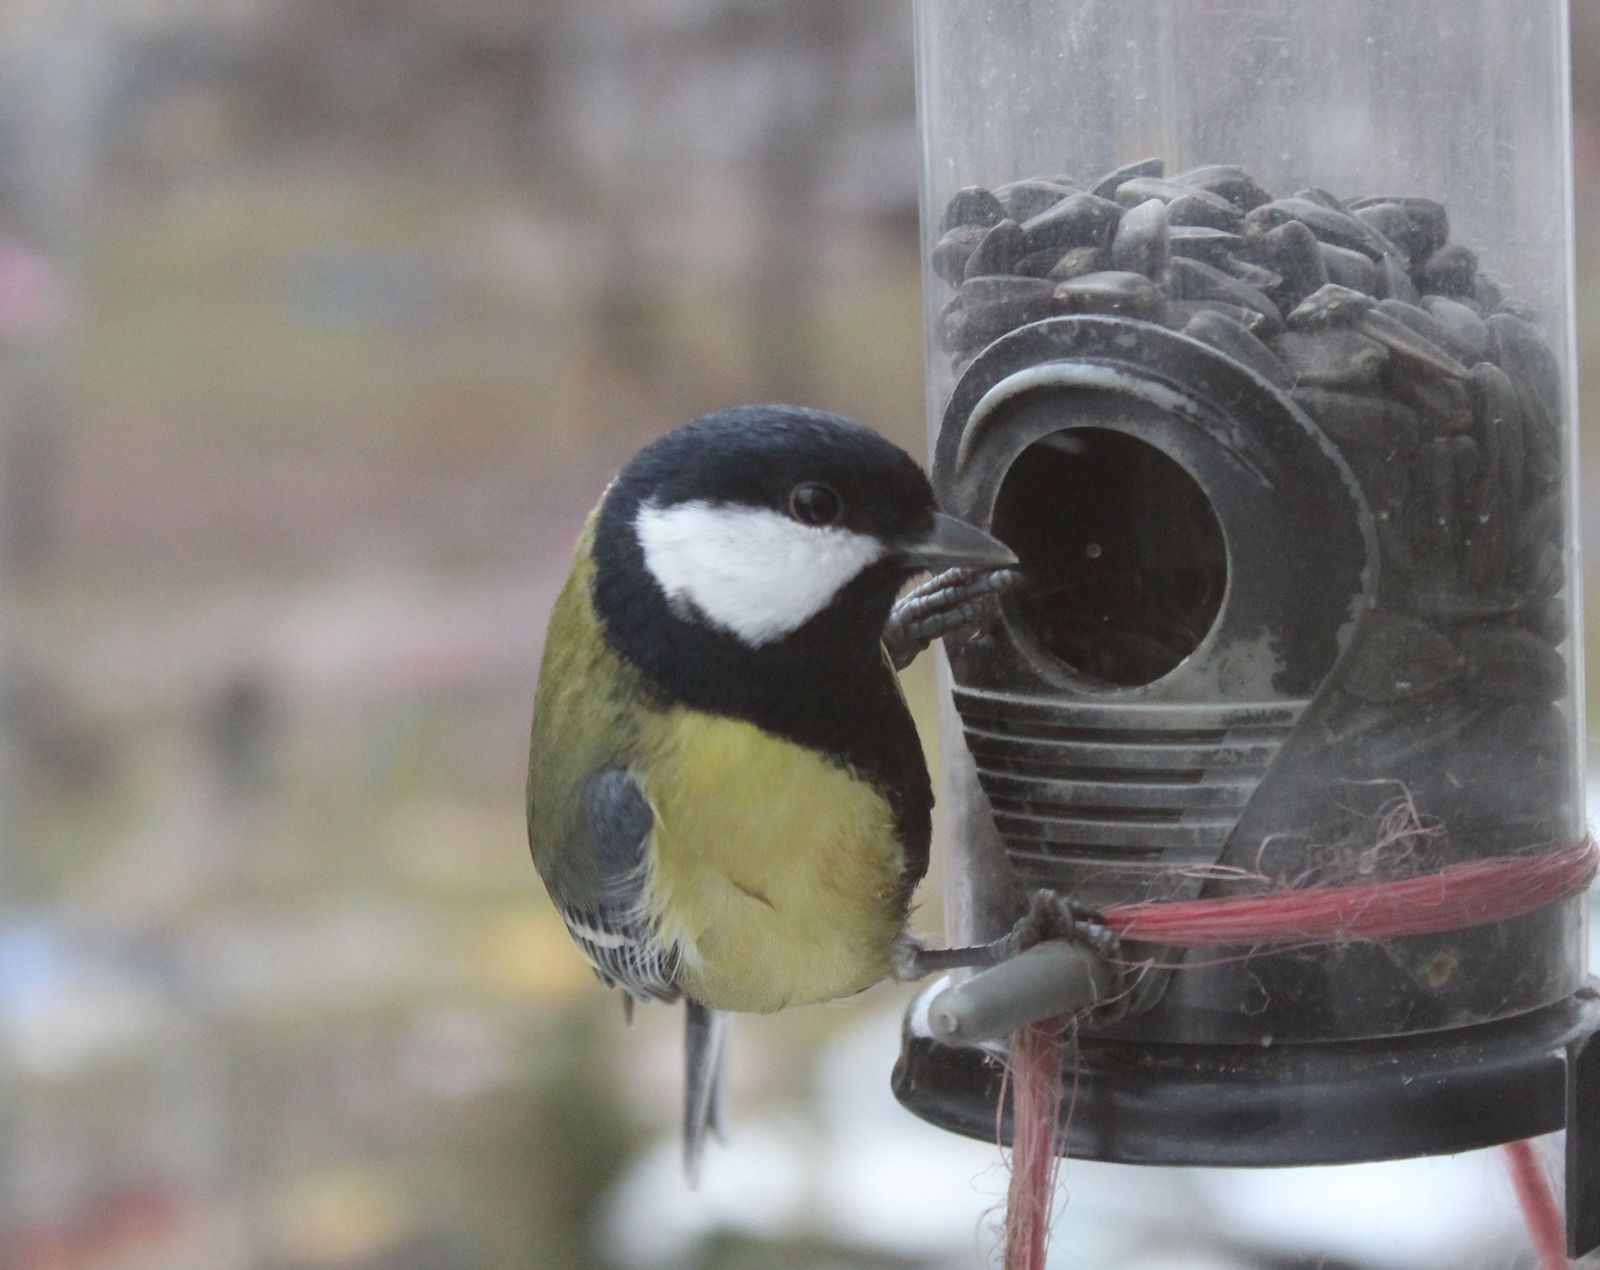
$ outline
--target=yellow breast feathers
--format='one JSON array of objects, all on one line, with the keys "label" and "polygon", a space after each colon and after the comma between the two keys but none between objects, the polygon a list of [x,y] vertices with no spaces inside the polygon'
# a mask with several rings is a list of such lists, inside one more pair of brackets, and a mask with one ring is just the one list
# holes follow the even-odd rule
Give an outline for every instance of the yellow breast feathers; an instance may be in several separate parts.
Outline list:
[{"label": "yellow breast feathers", "polygon": [[647,902],[663,939],[678,944],[684,991],[714,1009],[760,1012],[852,994],[889,974],[891,944],[904,922],[896,895],[905,861],[889,805],[873,787],[826,758],[745,723],[679,708],[656,715],[645,725],[645,791],[657,817]]}]

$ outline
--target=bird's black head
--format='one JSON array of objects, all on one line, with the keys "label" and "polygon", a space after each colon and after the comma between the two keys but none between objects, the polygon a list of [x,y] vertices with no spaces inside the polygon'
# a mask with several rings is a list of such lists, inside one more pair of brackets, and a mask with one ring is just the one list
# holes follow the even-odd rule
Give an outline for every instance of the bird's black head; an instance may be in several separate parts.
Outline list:
[{"label": "bird's black head", "polygon": [[677,696],[684,677],[817,674],[842,661],[873,665],[884,622],[901,584],[918,570],[956,564],[995,566],[1011,561],[1003,547],[978,531],[937,513],[929,482],[912,458],[877,433],[839,416],[790,406],[747,406],[708,415],[659,438],[627,463],[604,499],[595,536],[595,604],[611,642]]}]

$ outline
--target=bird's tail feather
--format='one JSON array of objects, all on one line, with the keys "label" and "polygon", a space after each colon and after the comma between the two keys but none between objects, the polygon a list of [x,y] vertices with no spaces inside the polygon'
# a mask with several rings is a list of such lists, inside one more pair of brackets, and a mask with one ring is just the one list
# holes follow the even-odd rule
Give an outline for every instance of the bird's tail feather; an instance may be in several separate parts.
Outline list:
[{"label": "bird's tail feather", "polygon": [[727,1016],[689,999],[686,1004],[684,1125],[683,1153],[685,1173],[691,1186],[697,1186],[704,1143],[709,1132],[721,1139],[723,1130],[723,1111],[722,1086]]}]

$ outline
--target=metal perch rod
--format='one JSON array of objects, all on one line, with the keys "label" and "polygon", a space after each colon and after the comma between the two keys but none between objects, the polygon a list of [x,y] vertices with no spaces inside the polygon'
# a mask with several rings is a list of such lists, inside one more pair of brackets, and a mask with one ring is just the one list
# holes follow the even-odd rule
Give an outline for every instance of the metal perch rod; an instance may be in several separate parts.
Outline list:
[{"label": "metal perch rod", "polygon": [[1105,1001],[1113,990],[1115,976],[1110,966],[1090,949],[1066,940],[1055,939],[1041,942],[1005,962],[978,973],[940,993],[929,1005],[928,1026],[934,1038],[943,1044],[977,1044],[1003,1038],[1017,1028],[1049,1018],[1073,1014]]}]

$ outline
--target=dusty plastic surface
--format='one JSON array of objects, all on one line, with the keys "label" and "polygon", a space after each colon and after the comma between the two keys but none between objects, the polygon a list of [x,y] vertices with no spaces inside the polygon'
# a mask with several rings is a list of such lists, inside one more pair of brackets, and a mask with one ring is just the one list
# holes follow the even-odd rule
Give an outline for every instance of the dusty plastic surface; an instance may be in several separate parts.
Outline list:
[{"label": "dusty plastic surface", "polygon": [[[1029,887],[1050,884],[1094,904],[1409,872],[1568,842],[1583,834],[1574,515],[1574,399],[1564,5],[1452,0],[1226,6],[920,0],[918,7],[929,379],[936,483],[951,510],[992,528],[1017,550],[1031,579],[991,627],[951,647],[943,806],[956,859],[948,901],[954,938],[976,942],[1004,933]],[[1458,935],[1232,959],[1206,954],[1147,984],[1144,1008],[1110,1033],[1126,1039],[1239,1044],[1400,1036],[1509,1018],[1568,998],[1581,984],[1585,953],[1578,901]]]}]

